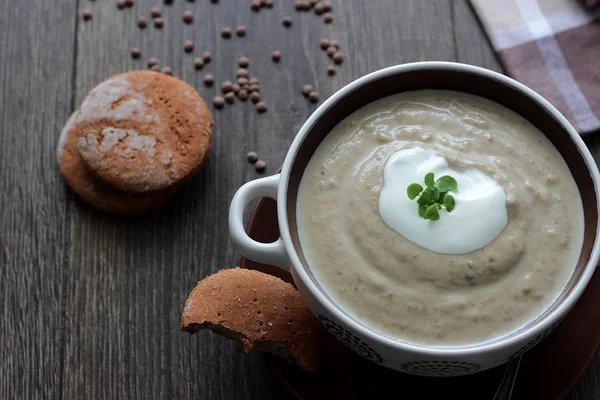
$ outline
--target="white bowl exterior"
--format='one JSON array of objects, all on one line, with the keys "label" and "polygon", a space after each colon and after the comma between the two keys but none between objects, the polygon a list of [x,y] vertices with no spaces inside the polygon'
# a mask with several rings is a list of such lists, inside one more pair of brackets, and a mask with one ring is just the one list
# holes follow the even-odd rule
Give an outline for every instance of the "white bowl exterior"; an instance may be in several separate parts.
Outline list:
[{"label": "white bowl exterior", "polygon": [[[501,74],[475,66],[446,62],[418,62],[390,67],[369,74],[349,84],[337,92],[323,103],[304,124],[295,138],[286,156],[282,169],[278,191],[278,202],[277,206],[280,232],[292,266],[291,270],[294,280],[311,310],[321,319],[325,318],[340,326],[346,331],[375,352],[383,359],[380,364],[399,371],[422,375],[443,376],[453,376],[476,372],[497,366],[520,354],[519,350],[528,349],[550,333],[566,315],[583,292],[593,273],[599,258],[599,238],[597,233],[589,263],[579,281],[567,298],[543,320],[516,335],[492,342],[469,346],[432,347],[413,344],[384,336],[364,326],[341,311],[329,301],[311,279],[294,250],[288,222],[286,209],[289,175],[298,150],[304,138],[321,115],[340,99],[355,89],[382,77],[415,70],[438,69],[460,71],[479,75],[502,83],[527,95],[553,115],[567,131],[577,147],[589,170],[597,194],[600,180],[598,169],[589,151],[578,133],[561,113],[537,93],[516,81]],[[340,332],[334,327],[334,335],[339,336]],[[467,372],[469,364],[477,365]],[[445,364],[447,372],[440,372]]]}]

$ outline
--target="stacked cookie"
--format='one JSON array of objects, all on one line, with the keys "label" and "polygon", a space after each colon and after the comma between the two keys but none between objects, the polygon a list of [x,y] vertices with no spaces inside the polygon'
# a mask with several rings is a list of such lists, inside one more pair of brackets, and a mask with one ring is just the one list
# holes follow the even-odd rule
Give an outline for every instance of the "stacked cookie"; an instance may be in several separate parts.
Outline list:
[{"label": "stacked cookie", "polygon": [[61,133],[57,153],[60,169],[67,183],[82,200],[106,212],[121,215],[130,215],[143,213],[162,205],[179,187],[196,173],[209,154],[211,142],[212,117],[204,101],[192,87],[177,78],[151,71],[135,71],[111,77],[92,90],[83,101],[79,109],[72,115]]}]

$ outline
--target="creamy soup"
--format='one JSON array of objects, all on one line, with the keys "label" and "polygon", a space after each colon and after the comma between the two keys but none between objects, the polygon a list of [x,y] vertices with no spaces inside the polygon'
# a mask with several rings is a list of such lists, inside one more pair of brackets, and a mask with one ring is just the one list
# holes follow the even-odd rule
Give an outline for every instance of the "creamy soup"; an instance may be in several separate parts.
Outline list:
[{"label": "creamy soup", "polygon": [[[434,345],[465,345],[488,340],[515,330],[547,308],[567,282],[580,254],[583,238],[583,209],[577,186],[564,160],[546,137],[528,121],[497,103],[459,92],[423,90],[388,97],[363,107],[338,124],[319,146],[304,172],[297,202],[297,220],[300,242],[309,267],[324,290],[343,310],[360,322],[387,336],[414,343]],[[406,187],[414,182],[425,188],[424,175],[434,171],[435,180],[444,175],[453,177],[457,183],[453,208],[439,208],[437,221],[419,215],[418,197],[410,200]]]}]

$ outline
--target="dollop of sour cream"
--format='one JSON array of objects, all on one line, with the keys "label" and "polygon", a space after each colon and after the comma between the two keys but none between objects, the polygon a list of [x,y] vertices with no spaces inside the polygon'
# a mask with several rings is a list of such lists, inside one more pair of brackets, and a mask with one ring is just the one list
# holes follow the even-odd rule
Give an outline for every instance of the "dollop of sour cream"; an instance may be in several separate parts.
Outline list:
[{"label": "dollop of sour cream", "polygon": [[[384,222],[392,229],[413,243],[432,251],[447,254],[465,254],[481,248],[491,242],[500,234],[507,224],[506,194],[501,186],[478,169],[470,168],[462,172],[450,169],[446,160],[434,152],[419,148],[399,150],[389,158],[384,169],[384,184],[379,199],[379,212]],[[407,188],[411,183],[418,183],[425,188],[424,177],[428,172],[433,172],[436,180],[445,174],[455,178],[458,184],[458,192],[451,193],[455,200],[455,209],[450,213],[444,208],[439,211],[440,219],[436,221],[427,220],[419,216],[417,201],[408,199]]]}]

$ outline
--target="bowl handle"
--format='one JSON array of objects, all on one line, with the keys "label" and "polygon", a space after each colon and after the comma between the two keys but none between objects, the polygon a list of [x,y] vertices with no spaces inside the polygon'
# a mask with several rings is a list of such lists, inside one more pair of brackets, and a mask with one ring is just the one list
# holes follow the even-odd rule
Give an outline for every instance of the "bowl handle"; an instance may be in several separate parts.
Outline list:
[{"label": "bowl handle", "polygon": [[289,260],[281,237],[277,241],[270,243],[261,243],[254,240],[248,236],[243,224],[244,211],[247,205],[253,200],[260,197],[267,197],[277,200],[277,192],[280,175],[275,175],[251,181],[240,187],[234,196],[231,203],[229,213],[229,225],[230,235],[235,246],[241,254],[247,258],[260,263],[277,266],[285,270],[289,270]]}]

